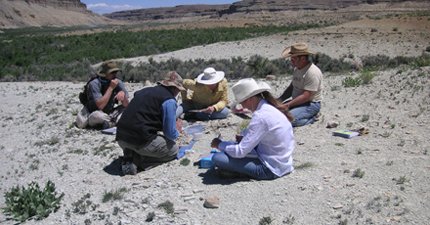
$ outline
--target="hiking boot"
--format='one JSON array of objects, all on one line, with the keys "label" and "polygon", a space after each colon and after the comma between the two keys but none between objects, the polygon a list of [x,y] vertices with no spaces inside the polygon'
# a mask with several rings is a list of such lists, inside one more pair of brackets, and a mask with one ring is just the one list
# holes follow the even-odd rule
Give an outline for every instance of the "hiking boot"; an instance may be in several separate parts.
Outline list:
[{"label": "hiking boot", "polygon": [[136,175],[137,173],[137,169],[136,165],[131,162],[126,162],[126,163],[122,165],[122,171],[124,175]]},{"label": "hiking boot", "polygon": [[104,129],[106,129],[111,128],[115,126],[115,123],[110,121],[104,121],[102,127]]}]

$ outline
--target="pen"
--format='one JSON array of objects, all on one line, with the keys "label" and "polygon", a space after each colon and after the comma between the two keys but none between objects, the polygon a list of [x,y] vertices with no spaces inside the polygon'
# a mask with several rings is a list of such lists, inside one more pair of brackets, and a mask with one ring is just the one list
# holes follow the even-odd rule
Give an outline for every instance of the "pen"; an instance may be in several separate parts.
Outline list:
[{"label": "pen", "polygon": [[222,140],[220,139],[222,139],[222,135],[220,134],[219,133],[218,139]]},{"label": "pen", "polygon": [[245,128],[243,128],[241,133],[239,134],[244,135],[245,131]]}]

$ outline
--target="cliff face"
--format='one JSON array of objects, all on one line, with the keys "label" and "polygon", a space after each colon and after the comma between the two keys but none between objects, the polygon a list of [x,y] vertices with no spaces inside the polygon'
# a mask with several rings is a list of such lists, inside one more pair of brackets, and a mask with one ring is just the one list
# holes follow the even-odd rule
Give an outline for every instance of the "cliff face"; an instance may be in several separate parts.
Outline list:
[{"label": "cliff face", "polygon": [[227,4],[225,5],[181,5],[174,7],[163,7],[157,8],[141,9],[125,11],[121,11],[108,14],[103,14],[108,18],[117,20],[136,21],[143,21],[165,19],[174,19],[192,17],[201,17],[205,16],[214,17],[219,17],[218,11],[227,10],[231,5]]},{"label": "cliff face", "polygon": [[78,0],[0,0],[0,28],[19,28],[37,26],[35,27],[46,26],[66,26],[93,25],[106,24],[110,22],[109,19],[87,10],[86,5]]},{"label": "cliff face", "polygon": [[222,5],[185,5],[173,7],[142,9],[116,12],[109,14],[103,14],[108,18],[117,20],[132,21],[145,21],[165,19],[194,18],[220,18],[226,15],[240,15],[258,13],[264,12],[267,13],[284,12],[304,10],[318,11],[325,11],[327,10],[334,11],[350,7],[361,5],[384,4],[393,4],[405,2],[429,2],[429,0],[344,0],[261,0],[243,0],[232,4]]}]

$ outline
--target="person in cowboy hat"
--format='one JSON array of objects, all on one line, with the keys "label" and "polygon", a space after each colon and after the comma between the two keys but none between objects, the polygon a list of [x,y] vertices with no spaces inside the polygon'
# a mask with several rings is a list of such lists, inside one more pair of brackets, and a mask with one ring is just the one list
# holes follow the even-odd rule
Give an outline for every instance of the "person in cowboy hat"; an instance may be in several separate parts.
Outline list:
[{"label": "person in cowboy hat", "polygon": [[[88,124],[93,127],[101,127],[104,129],[110,128],[114,126],[129,103],[129,95],[122,82],[117,77],[117,73],[122,70],[117,67],[115,61],[110,60],[102,63],[100,72],[98,73],[96,78],[90,81],[87,85],[87,95],[88,101],[86,105],[89,112]],[[115,107],[116,102],[121,102],[121,106]]]},{"label": "person in cowboy hat", "polygon": [[[116,139],[119,145],[123,150],[124,156],[122,162],[122,170],[125,175],[135,175],[138,169],[146,169],[152,166],[175,159],[179,151],[179,147],[176,145],[175,140],[179,135],[182,125],[182,120],[176,118],[177,103],[175,99],[179,92],[186,90],[183,86],[183,81],[180,75],[174,71],[168,72],[164,80],[159,81],[157,86],[144,88],[136,92],[133,98],[120,119],[117,124]],[[162,131],[163,134],[158,133]]]},{"label": "person in cowboy hat", "polygon": [[321,108],[323,84],[323,75],[320,69],[316,65],[309,61],[309,55],[314,55],[315,53],[308,50],[308,47],[306,43],[296,43],[284,50],[282,54],[283,58],[289,58],[295,68],[293,72],[293,78],[291,83],[278,99],[278,100],[282,102],[291,97],[292,99],[283,104],[288,107],[295,120],[292,124],[295,127],[306,125],[314,122]]},{"label": "person in cowboy hat", "polygon": [[235,177],[243,174],[256,179],[266,180],[279,178],[293,171],[293,160],[292,156],[295,141],[292,126],[290,122],[294,120],[287,108],[274,98],[269,91],[271,89],[267,83],[263,82],[257,83],[253,78],[245,78],[237,82],[232,88],[236,100],[230,105],[233,107],[237,104],[241,104],[243,108],[247,108],[253,112],[252,118],[243,135],[236,135],[237,143],[228,142],[222,141],[218,138],[213,139],[211,143],[211,147],[221,150],[221,152],[215,153],[212,158],[212,162],[218,169],[220,176]]},{"label": "person in cowboy hat", "polygon": [[211,67],[207,67],[195,80],[188,79],[184,79],[184,87],[193,92],[188,95],[186,91],[181,93],[183,102],[178,108],[176,115],[178,119],[183,113],[186,113],[190,110],[197,110],[196,116],[198,120],[219,119],[227,118],[229,111],[227,107],[228,101],[228,84],[226,79],[224,78],[225,74],[223,71],[217,71]]}]

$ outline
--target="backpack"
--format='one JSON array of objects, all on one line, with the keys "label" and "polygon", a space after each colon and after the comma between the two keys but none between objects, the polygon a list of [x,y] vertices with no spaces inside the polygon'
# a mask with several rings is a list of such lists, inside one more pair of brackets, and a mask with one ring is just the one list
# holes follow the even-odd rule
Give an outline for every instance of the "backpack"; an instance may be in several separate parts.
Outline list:
[{"label": "backpack", "polygon": [[83,93],[82,91],[79,95],[79,99],[81,103],[85,106],[88,102],[87,89],[88,84],[99,76],[96,75],[92,77],[91,77],[89,81],[88,81],[84,87]]}]

